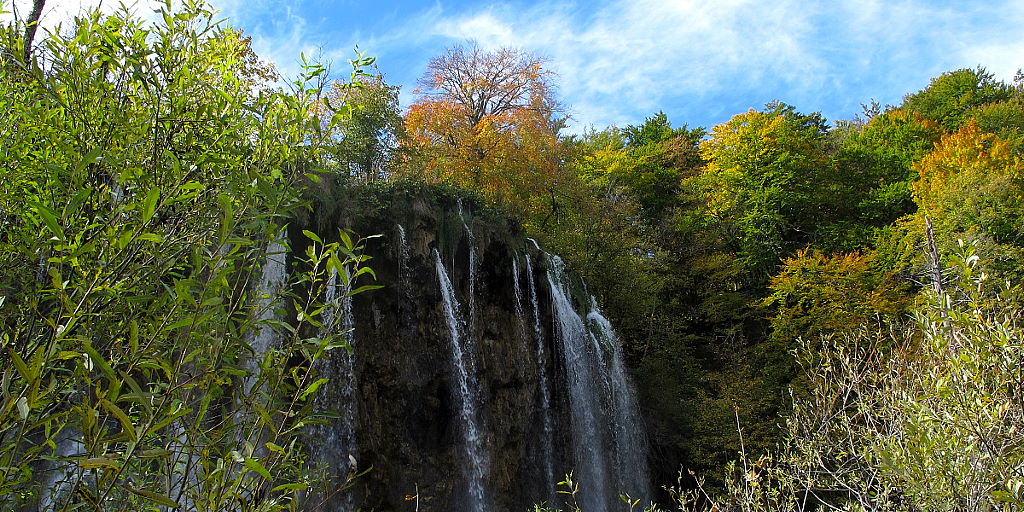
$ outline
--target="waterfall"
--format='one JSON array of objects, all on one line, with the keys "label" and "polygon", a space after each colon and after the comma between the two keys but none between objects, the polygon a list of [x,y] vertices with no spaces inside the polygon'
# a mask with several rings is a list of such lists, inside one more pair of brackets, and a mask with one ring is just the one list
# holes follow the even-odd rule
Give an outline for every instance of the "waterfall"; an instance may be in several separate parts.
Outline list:
[{"label": "waterfall", "polygon": [[479,398],[477,394],[478,385],[476,381],[472,338],[465,335],[464,325],[460,317],[459,305],[452,285],[442,262],[439,251],[434,249],[435,264],[443,300],[444,310],[450,335],[453,358],[453,368],[457,382],[456,391],[460,409],[460,418],[463,429],[465,455],[466,459],[463,471],[468,487],[468,510],[475,512],[486,511],[484,482],[487,471],[487,461],[483,446],[484,442],[481,434],[478,415]]},{"label": "waterfall", "polygon": [[409,287],[409,273],[410,251],[405,230],[401,224],[397,224],[398,239],[400,244],[399,265],[399,275],[406,297],[411,299],[411,291]]},{"label": "waterfall", "polygon": [[[525,257],[527,280],[531,303],[533,324],[532,329],[538,367],[538,375],[543,427],[542,448],[542,454],[544,462],[545,484],[552,489],[556,482],[553,468],[554,460],[554,426],[551,408],[551,388],[547,373],[548,356],[546,352],[540,320],[540,312],[534,279],[533,267],[530,255],[526,253]],[[518,267],[513,259],[516,278],[517,301],[519,292],[518,283]],[[553,501],[555,496],[553,490],[549,498]]]},{"label": "waterfall", "polygon": [[602,423],[603,413],[599,382],[603,378],[599,368],[601,361],[593,349],[592,337],[582,319],[575,310],[569,298],[570,288],[567,283],[562,260],[556,256],[550,256],[548,278],[550,287],[555,330],[559,339],[565,362],[566,380],[570,408],[574,458],[574,477],[580,485],[583,509],[589,512],[607,512],[609,500],[607,494],[612,490],[607,475],[608,463],[605,452],[607,444]]},{"label": "waterfall", "polygon": [[[325,307],[321,317],[323,328],[319,334],[324,337],[341,335],[348,346],[329,351],[326,357],[316,362],[319,377],[329,379],[329,384],[314,399],[315,409],[321,413],[337,409],[337,418],[314,429],[314,453],[319,463],[326,466],[332,481],[343,485],[356,469],[356,396],[357,384],[353,351],[355,343],[354,319],[352,309],[352,297],[347,293],[350,288],[349,274],[346,267],[344,283],[338,284],[339,275],[335,269],[331,271],[324,294]],[[333,509],[340,512],[355,510],[354,499],[351,492],[337,493],[328,488],[326,496],[322,497]],[[341,315],[339,323],[338,312],[339,306]]]},{"label": "waterfall", "polygon": [[64,427],[56,436],[56,447],[55,460],[50,463],[44,478],[39,501],[39,510],[44,511],[64,509],[62,505],[67,503],[77,481],[83,477],[83,471],[74,463],[66,460],[73,456],[84,452],[81,433],[70,427]]},{"label": "waterfall", "polygon": [[475,331],[476,313],[476,297],[475,290],[477,279],[476,248],[475,239],[473,231],[466,219],[466,215],[463,207],[463,203],[461,197],[457,201],[458,214],[467,237],[469,256],[469,287],[468,302],[469,306],[468,319],[468,323],[471,331]]},{"label": "waterfall", "polygon": [[275,306],[287,279],[286,253],[287,249],[284,242],[285,234],[283,230],[274,239],[269,242],[266,251],[266,260],[262,267],[258,291],[257,320],[257,333],[253,338],[251,344],[253,355],[245,361],[246,368],[251,374],[244,379],[244,394],[248,397],[259,376],[259,364],[267,352],[277,343],[278,334],[272,326],[266,323],[270,320],[279,320],[279,316],[275,310]]},{"label": "waterfall", "polygon": [[589,512],[605,512],[616,501],[618,493],[627,493],[642,500],[648,500],[646,458],[646,442],[640,428],[634,394],[623,365],[621,350],[610,325],[597,309],[592,297],[586,323],[573,306],[571,291],[562,260],[556,256],[549,256],[548,276],[555,319],[554,324],[565,362],[566,379],[570,410],[574,457],[574,477],[579,483],[583,509]]},{"label": "waterfall", "polygon": [[595,298],[591,297],[590,311],[587,316],[592,331],[601,343],[601,347],[608,356],[608,379],[611,397],[610,420],[613,431],[615,466],[618,470],[617,488],[622,492],[628,493],[635,498],[646,498],[650,495],[646,456],[647,442],[643,427],[639,420],[640,416],[635,392],[625,368],[621,345],[610,323],[598,309]]}]

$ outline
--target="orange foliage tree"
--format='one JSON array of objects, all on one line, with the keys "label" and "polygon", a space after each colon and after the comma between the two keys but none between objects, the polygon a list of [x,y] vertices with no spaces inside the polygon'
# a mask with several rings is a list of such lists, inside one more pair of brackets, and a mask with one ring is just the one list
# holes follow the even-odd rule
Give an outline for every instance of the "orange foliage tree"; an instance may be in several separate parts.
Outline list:
[{"label": "orange foliage tree", "polygon": [[510,49],[487,51],[472,43],[469,47],[455,46],[430,62],[416,92],[417,98],[406,113],[406,125],[413,151],[418,157],[410,168],[428,180],[446,182],[475,190],[490,199],[522,207],[532,207],[552,189],[564,155],[558,135],[565,122],[553,92],[552,73],[544,67],[543,59],[522,51]]},{"label": "orange foliage tree", "polygon": [[932,152],[925,156],[914,166],[920,176],[913,189],[915,200],[920,207],[916,221],[918,231],[923,233],[923,216],[927,215],[933,221],[935,236],[941,252],[956,247],[961,239],[974,241],[992,266],[984,270],[1008,278],[1024,278],[1024,243],[1020,234],[1024,231],[1024,160],[1011,146],[996,135],[984,132],[972,118],[955,132],[943,136]]}]

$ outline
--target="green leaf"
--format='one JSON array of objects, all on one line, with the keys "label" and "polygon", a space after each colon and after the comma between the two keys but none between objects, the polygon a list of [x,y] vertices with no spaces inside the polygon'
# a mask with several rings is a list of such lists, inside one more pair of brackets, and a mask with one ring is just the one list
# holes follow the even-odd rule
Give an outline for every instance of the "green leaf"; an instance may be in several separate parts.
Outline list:
[{"label": "green leaf", "polygon": [[39,215],[43,222],[58,240],[63,241],[66,239],[65,234],[58,222],[55,212],[45,205],[39,202],[33,202],[29,204],[35,212]]},{"label": "green leaf", "polygon": [[384,287],[381,285],[365,285],[357,288],[351,291],[349,295],[355,295],[364,292],[379,289]]},{"label": "green leaf", "polygon": [[80,171],[89,165],[97,161],[104,150],[101,148],[94,148],[85,155],[82,158],[75,166],[74,170],[76,173]]},{"label": "green leaf", "polygon": [[309,395],[313,393],[323,385],[330,380],[326,378],[321,378],[311,384],[300,394],[299,399],[303,400]]},{"label": "green leaf", "polygon": [[323,242],[319,236],[312,232],[308,230],[303,230],[302,233],[310,239],[322,245],[323,245]]},{"label": "green leaf", "polygon": [[121,383],[113,370],[109,364],[91,344],[90,339],[84,338],[82,339],[83,349],[89,356],[94,365],[98,366],[103,374],[108,380],[110,387],[110,395],[116,397],[119,393]]},{"label": "green leaf", "polygon": [[112,469],[119,469],[119,466],[116,460],[108,457],[94,457],[77,461],[78,466],[85,469],[105,468]]},{"label": "green leaf", "polygon": [[12,349],[8,349],[9,354],[11,355],[12,361],[17,371],[25,381],[33,381],[36,375],[31,372],[26,364],[20,356]]},{"label": "green leaf", "polygon": [[139,496],[143,497],[160,505],[173,508],[178,508],[179,504],[167,496],[151,491],[135,488],[130,486],[126,486],[129,491]]},{"label": "green leaf", "polygon": [[142,221],[143,223],[147,223],[153,217],[160,195],[160,190],[158,187],[154,187],[148,192],[143,204]]},{"label": "green leaf", "polygon": [[289,483],[276,486],[271,490],[274,492],[280,491],[303,490],[309,489],[309,485],[305,483]]},{"label": "green leaf", "polygon": [[268,480],[272,480],[272,476],[270,473],[258,460],[251,458],[246,458],[243,463],[247,467],[251,470],[257,473],[264,478]]},{"label": "green leaf", "polygon": [[134,425],[131,420],[124,411],[120,409],[117,405],[104,398],[100,398],[99,402],[101,406],[108,410],[118,421],[121,425],[124,433],[129,436],[131,440],[136,441],[138,440]]},{"label": "green leaf", "polygon": [[234,211],[231,197],[226,194],[220,194],[218,197],[218,202],[220,203],[222,215],[218,233],[218,238],[221,243],[233,243],[229,240],[226,240],[232,227],[233,221]]}]

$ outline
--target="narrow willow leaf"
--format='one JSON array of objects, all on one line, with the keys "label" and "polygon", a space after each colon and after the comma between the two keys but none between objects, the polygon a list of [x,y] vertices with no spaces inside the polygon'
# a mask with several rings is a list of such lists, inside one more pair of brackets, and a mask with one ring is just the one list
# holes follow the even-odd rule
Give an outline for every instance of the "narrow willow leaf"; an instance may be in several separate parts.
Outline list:
[{"label": "narrow willow leaf", "polygon": [[143,223],[147,223],[153,217],[160,195],[160,190],[158,187],[154,187],[148,192],[143,204],[142,221]]},{"label": "narrow willow leaf", "polygon": [[103,468],[112,469],[119,469],[119,464],[115,459],[107,457],[95,457],[77,461],[77,465],[82,468],[87,469]]},{"label": "narrow willow leaf", "polygon": [[270,473],[258,460],[251,458],[247,458],[243,461],[244,465],[264,478],[268,480],[272,480],[272,476]]},{"label": "narrow willow leaf", "polygon": [[133,442],[138,440],[134,424],[124,411],[115,404],[104,398],[100,398],[99,402],[101,406],[109,411],[118,421],[121,425],[123,431]]},{"label": "narrow willow leaf", "polygon": [[319,236],[312,232],[308,230],[302,230],[303,234],[308,238],[322,245],[324,243],[323,242]]},{"label": "narrow willow leaf", "polygon": [[31,372],[26,364],[20,356],[12,349],[8,349],[8,351],[16,370],[22,377],[26,381],[32,381],[37,376]]},{"label": "narrow willow leaf", "polygon": [[162,506],[174,508],[178,508],[179,504],[168,496],[151,491],[141,489],[137,489],[126,484],[127,489],[131,492],[147,499]]},{"label": "narrow willow leaf", "polygon": [[305,490],[309,489],[310,485],[303,483],[290,483],[276,486],[271,490],[274,492],[283,491],[300,490]]},{"label": "narrow willow leaf", "polygon": [[75,166],[74,171],[77,172],[83,169],[87,166],[97,161],[100,157],[103,151],[103,148],[94,148],[85,155],[82,158]]},{"label": "narrow willow leaf", "polygon": [[30,205],[35,212],[39,215],[43,222],[58,240],[63,241],[66,239],[65,234],[57,219],[55,212],[43,203],[37,202],[32,202]]},{"label": "narrow willow leaf", "polygon": [[303,400],[309,395],[317,391],[321,386],[330,380],[326,378],[321,378],[311,384],[300,394],[299,399]]}]

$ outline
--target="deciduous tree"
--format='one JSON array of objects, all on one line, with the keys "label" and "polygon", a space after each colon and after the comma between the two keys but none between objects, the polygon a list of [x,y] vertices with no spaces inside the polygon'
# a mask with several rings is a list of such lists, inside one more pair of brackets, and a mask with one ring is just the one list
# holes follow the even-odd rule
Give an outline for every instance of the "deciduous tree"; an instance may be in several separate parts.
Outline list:
[{"label": "deciduous tree", "polygon": [[492,199],[527,206],[533,201],[547,196],[562,159],[562,150],[558,135],[564,124],[554,93],[553,74],[545,68],[543,59],[520,50],[506,49],[486,51],[474,43],[466,47],[456,46],[431,61],[417,91],[418,97],[406,113],[406,123],[414,150],[419,152],[419,172],[429,179],[449,182],[477,190]]}]

